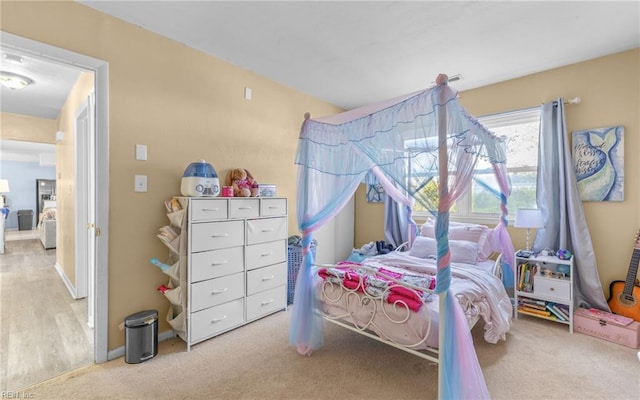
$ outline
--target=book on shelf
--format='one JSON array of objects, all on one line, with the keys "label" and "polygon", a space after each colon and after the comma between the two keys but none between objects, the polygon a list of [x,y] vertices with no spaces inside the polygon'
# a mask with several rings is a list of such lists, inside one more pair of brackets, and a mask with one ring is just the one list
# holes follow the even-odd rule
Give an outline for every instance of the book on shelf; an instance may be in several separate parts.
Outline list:
[{"label": "book on shelf", "polygon": [[570,319],[570,314],[569,309],[566,305],[557,303],[553,305],[553,308],[560,313],[568,320]]},{"label": "book on shelf", "polygon": [[557,309],[555,303],[549,302],[546,304],[546,308],[551,312],[559,319],[563,321],[568,321],[568,317],[566,316]]},{"label": "book on shelf", "polygon": [[553,319],[557,319],[557,317],[549,311],[544,311],[536,309],[534,309],[524,306],[519,306],[518,309],[519,312],[523,313],[540,317],[548,318]]}]

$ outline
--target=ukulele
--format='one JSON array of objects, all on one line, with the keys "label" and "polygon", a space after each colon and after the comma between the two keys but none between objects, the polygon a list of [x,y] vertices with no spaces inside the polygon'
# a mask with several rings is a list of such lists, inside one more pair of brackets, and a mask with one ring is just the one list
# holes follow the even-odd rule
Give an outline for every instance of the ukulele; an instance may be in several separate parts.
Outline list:
[{"label": "ukulele", "polygon": [[629,267],[627,276],[625,281],[613,281],[610,285],[610,297],[608,300],[608,304],[612,312],[621,315],[640,321],[640,288],[637,281],[636,276],[640,259],[640,230],[637,231],[635,241],[634,248]]}]

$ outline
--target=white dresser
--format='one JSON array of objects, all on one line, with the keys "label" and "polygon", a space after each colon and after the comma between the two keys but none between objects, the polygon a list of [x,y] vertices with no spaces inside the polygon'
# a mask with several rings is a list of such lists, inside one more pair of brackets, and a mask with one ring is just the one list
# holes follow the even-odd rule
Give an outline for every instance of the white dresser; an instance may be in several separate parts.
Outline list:
[{"label": "white dresser", "polygon": [[181,246],[178,265],[186,270],[185,282],[181,282],[184,308],[184,330],[178,334],[186,341],[188,350],[192,345],[275,312],[286,309],[287,259],[288,224],[287,219],[287,198],[214,198],[176,197],[186,212],[181,231]]}]

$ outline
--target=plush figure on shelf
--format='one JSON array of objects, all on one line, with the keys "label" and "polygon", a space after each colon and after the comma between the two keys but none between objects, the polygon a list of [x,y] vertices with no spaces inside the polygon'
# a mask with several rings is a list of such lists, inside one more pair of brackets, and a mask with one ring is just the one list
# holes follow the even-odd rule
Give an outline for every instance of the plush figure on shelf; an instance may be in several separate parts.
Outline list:
[{"label": "plush figure on shelf", "polygon": [[226,177],[225,182],[226,186],[233,186],[233,193],[235,197],[256,197],[258,194],[258,187],[257,183],[251,174],[246,169],[240,168],[234,168],[229,171]]}]

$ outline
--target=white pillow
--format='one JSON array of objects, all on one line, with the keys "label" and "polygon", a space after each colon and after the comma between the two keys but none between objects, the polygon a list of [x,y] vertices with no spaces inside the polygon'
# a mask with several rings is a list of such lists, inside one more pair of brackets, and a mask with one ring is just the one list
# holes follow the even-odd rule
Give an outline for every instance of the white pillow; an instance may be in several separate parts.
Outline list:
[{"label": "white pillow", "polygon": [[[450,240],[460,240],[473,242],[477,244],[477,252],[476,261],[484,261],[488,259],[493,252],[492,230],[486,226],[482,225],[451,222],[450,224],[448,236]],[[434,222],[432,219],[428,219],[421,227],[420,231],[422,236],[434,238]]]},{"label": "white pillow", "polygon": [[416,237],[412,246],[409,251],[409,255],[420,258],[428,258],[430,257],[435,258],[437,253],[437,244],[435,239],[423,236]]},{"label": "white pillow", "polygon": [[[449,246],[451,254],[451,262],[458,263],[476,264],[477,260],[476,259],[478,251],[477,244],[473,242],[462,240],[449,240]],[[436,239],[422,236],[417,236],[409,252],[409,255],[420,258],[436,258],[437,254],[437,244]]]}]

